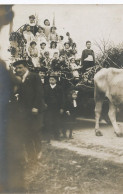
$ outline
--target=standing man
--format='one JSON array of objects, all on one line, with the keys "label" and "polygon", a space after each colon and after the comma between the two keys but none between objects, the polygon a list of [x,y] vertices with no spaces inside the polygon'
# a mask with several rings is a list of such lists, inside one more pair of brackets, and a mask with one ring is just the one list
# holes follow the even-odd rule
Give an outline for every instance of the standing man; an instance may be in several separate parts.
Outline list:
[{"label": "standing man", "polygon": [[40,78],[38,74],[33,73],[29,72],[27,64],[27,62],[23,60],[21,60],[16,62],[12,65],[15,67],[16,74],[21,77],[22,81],[19,87],[18,92],[19,97],[18,101],[19,107],[19,114],[20,126],[18,126],[20,130],[20,132],[19,130],[21,140],[25,147],[28,157],[26,158],[30,159],[34,159],[35,157],[35,152],[38,159],[40,157],[41,147],[40,131],[41,127],[41,116],[43,109],[44,111],[43,91]]},{"label": "standing man", "polygon": [[83,74],[86,70],[87,69],[94,66],[95,64],[95,56],[94,52],[91,48],[91,41],[86,41],[86,45],[87,49],[83,50],[81,58],[81,65],[83,66],[82,69]]}]

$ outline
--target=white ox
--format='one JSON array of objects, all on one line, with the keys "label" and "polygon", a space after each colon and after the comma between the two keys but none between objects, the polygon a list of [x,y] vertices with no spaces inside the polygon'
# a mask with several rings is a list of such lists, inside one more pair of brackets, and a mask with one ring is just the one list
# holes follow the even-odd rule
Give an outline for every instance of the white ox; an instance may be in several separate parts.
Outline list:
[{"label": "white ox", "polygon": [[114,131],[118,137],[122,135],[122,132],[118,125],[116,121],[116,110],[119,105],[123,104],[123,69],[109,68],[108,69],[104,68],[103,67],[94,77],[94,87],[95,107],[95,120],[96,118],[95,131],[96,135],[99,136],[103,135],[101,131],[99,129],[99,121],[102,109],[102,105],[105,97],[107,97],[109,100],[109,114],[108,112],[109,117],[114,129]]}]

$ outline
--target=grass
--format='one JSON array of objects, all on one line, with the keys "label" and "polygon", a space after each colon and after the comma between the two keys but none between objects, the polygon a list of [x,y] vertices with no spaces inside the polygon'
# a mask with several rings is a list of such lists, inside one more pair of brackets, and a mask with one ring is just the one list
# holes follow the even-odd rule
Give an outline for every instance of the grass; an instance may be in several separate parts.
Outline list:
[{"label": "grass", "polygon": [[29,193],[38,194],[38,193],[43,194],[105,194],[119,194],[123,193],[123,167],[119,165],[113,164],[89,157],[84,157],[79,155],[74,152],[63,149],[58,149],[46,144],[42,144],[42,157],[40,162],[36,164],[30,164],[28,168],[27,180],[29,188]]}]

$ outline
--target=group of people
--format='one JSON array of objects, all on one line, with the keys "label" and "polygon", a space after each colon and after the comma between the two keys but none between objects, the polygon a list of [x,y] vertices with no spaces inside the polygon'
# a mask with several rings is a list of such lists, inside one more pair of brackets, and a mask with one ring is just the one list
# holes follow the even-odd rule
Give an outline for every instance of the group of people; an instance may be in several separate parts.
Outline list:
[{"label": "group of people", "polygon": [[32,16],[29,16],[29,23],[20,28],[20,31],[24,40],[24,50],[22,58],[27,60],[29,58],[29,62],[34,69],[40,69],[40,67],[45,67],[47,72],[56,71],[60,71],[65,72],[69,70],[70,74],[71,73],[72,77],[76,77],[79,78],[81,73],[85,73],[86,69],[95,65],[95,59],[94,52],[91,48],[91,42],[87,40],[86,45],[87,49],[83,50],[82,54],[81,59],[77,57],[77,46],[75,42],[74,43],[72,39],[69,32],[66,33],[66,37],[57,33],[57,29],[54,25],[52,26],[50,25],[50,21],[47,19],[44,20],[44,25],[42,26],[38,24],[34,15],[30,15]]}]

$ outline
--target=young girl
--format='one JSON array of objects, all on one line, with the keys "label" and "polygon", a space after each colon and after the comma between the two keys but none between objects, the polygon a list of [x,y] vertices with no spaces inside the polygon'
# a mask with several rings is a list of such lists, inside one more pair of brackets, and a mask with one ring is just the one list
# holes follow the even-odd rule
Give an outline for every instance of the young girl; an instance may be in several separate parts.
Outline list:
[{"label": "young girl", "polygon": [[75,58],[73,57],[71,57],[70,60],[70,64],[69,65],[71,70],[72,70],[74,78],[75,77],[79,77],[79,72],[78,71],[81,67],[76,64],[75,62]]},{"label": "young girl", "polygon": [[36,44],[37,45],[35,41],[32,41],[30,44],[30,46],[28,50],[28,53],[31,58],[34,65],[34,67],[39,67],[40,66],[39,62],[38,53],[38,49],[36,48]]},{"label": "young girl", "polygon": [[26,29],[23,33],[23,35],[27,42],[27,47],[25,48],[28,48],[30,44],[30,42],[32,42],[35,38],[33,34],[30,30],[30,25],[28,25],[27,24]]},{"label": "young girl", "polygon": [[45,19],[44,22],[44,32],[46,37],[48,38],[48,37],[50,33],[50,23],[48,19]]},{"label": "young girl", "polygon": [[40,45],[41,42],[46,42],[47,40],[47,38],[44,33],[44,30],[41,26],[40,28],[39,26],[38,31],[36,34],[35,39],[38,45]]},{"label": "young girl", "polygon": [[56,53],[57,51],[59,57],[59,50],[57,48],[57,42],[52,41],[50,44],[50,57],[53,58],[55,52]]},{"label": "young girl", "polygon": [[58,40],[58,36],[56,32],[56,27],[51,27],[49,36],[48,37],[49,42],[50,41],[54,41],[57,42]]}]

